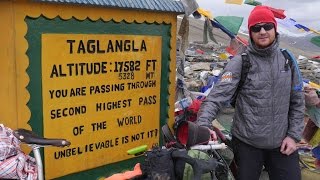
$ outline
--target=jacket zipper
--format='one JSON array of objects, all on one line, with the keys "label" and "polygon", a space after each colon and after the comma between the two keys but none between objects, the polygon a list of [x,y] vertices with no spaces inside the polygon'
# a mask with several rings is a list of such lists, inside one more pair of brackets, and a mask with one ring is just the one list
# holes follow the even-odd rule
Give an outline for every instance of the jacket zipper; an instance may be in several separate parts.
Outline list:
[{"label": "jacket zipper", "polygon": [[270,62],[271,74],[271,82],[272,90],[271,94],[272,98],[272,103],[271,101],[272,105],[272,125],[271,123],[272,129],[271,127],[272,131],[272,146],[274,143],[274,126],[273,128],[274,124],[274,76],[273,67],[273,63],[274,59],[273,58]]}]

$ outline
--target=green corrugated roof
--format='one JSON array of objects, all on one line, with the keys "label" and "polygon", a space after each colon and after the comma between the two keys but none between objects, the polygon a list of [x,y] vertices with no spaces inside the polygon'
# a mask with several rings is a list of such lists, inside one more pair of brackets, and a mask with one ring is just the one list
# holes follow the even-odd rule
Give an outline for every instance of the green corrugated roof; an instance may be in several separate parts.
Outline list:
[{"label": "green corrugated roof", "polygon": [[109,7],[118,8],[134,9],[149,10],[154,11],[171,12],[182,13],[184,12],[184,8],[182,2],[179,0],[35,0],[33,1],[44,2],[56,3],[65,4],[77,4],[81,5]]}]

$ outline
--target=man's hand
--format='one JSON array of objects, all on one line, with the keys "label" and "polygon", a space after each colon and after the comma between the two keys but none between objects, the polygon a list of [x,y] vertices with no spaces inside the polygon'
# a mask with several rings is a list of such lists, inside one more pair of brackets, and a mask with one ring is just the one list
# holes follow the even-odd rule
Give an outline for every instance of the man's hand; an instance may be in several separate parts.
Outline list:
[{"label": "man's hand", "polygon": [[283,154],[289,155],[293,153],[297,148],[296,146],[296,142],[290,137],[287,136],[282,142],[281,149],[280,147],[280,152]]},{"label": "man's hand", "polygon": [[208,128],[210,132],[210,135],[211,139],[209,140],[213,141],[217,141],[217,136],[216,132],[212,130],[209,128]]}]

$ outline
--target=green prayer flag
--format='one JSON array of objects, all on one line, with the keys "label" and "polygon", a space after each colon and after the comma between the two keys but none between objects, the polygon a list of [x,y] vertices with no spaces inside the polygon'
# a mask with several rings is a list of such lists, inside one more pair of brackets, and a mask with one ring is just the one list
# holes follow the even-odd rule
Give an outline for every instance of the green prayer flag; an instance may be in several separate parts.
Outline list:
[{"label": "green prayer flag", "polygon": [[254,6],[262,5],[262,3],[254,0],[245,0],[244,4],[246,4]]},{"label": "green prayer flag", "polygon": [[239,33],[238,32],[243,21],[243,17],[231,16],[219,16],[215,17],[215,19],[216,20],[227,29],[233,34],[235,35]]},{"label": "green prayer flag", "polygon": [[311,37],[311,42],[319,47],[320,47],[320,36],[316,36],[312,38]]}]

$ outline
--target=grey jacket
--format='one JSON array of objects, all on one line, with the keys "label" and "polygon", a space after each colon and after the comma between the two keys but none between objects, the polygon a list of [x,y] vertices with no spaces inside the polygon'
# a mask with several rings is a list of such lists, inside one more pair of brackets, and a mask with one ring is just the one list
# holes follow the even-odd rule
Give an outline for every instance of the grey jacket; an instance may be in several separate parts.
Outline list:
[{"label": "grey jacket", "polygon": [[[232,135],[244,142],[258,148],[271,149],[280,147],[283,140],[286,136],[293,138],[297,143],[301,138],[303,129],[304,107],[304,95],[302,91],[297,90],[293,90],[293,86],[298,84],[299,82],[297,73],[293,65],[286,70],[284,67],[285,59],[279,48],[278,36],[271,46],[265,49],[259,49],[251,42],[246,51],[250,60],[252,66],[249,71],[247,78],[242,87],[237,98],[236,107],[231,130]],[[212,122],[221,108],[223,103],[231,99],[232,95],[234,94],[239,83],[242,65],[242,59],[240,55],[237,55],[229,62],[225,68],[220,82],[216,84],[202,104],[198,114],[197,123],[198,125],[210,127]]]}]

